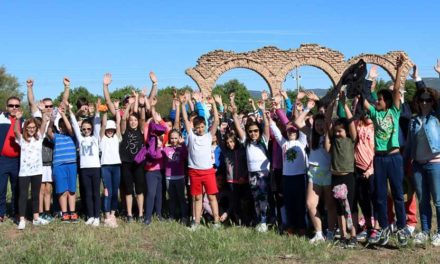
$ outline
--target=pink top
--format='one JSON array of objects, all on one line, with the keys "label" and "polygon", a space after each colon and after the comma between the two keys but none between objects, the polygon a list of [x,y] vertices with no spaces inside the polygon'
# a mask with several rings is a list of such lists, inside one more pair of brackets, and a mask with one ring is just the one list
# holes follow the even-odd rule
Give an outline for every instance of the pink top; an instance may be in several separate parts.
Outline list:
[{"label": "pink top", "polygon": [[165,158],[164,160],[165,164],[165,177],[184,176],[185,174],[185,161],[187,158],[187,151],[186,146],[180,146],[180,145],[176,147],[171,146],[167,146],[162,150],[164,154]]},{"label": "pink top", "polygon": [[367,125],[361,124],[359,123],[363,121],[355,121],[358,137],[358,142],[355,147],[355,153],[354,151],[355,159],[355,165],[359,168],[368,172],[370,175],[374,173],[373,160],[375,152],[374,139],[374,126],[372,122]]}]

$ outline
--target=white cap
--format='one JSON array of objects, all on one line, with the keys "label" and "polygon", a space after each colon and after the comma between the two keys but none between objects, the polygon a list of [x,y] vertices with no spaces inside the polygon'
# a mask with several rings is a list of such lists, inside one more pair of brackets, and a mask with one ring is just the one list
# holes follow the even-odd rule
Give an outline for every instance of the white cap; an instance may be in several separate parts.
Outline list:
[{"label": "white cap", "polygon": [[115,121],[111,120],[108,120],[106,126],[105,130],[106,128],[106,130],[111,129],[115,129],[116,131],[116,125]]}]

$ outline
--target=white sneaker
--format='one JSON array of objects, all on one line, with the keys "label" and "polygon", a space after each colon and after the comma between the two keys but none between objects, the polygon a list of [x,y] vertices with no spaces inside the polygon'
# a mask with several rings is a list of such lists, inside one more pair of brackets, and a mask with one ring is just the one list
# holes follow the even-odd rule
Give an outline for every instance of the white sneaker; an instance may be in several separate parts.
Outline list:
[{"label": "white sneaker", "polygon": [[320,233],[316,233],[314,237],[312,239],[311,238],[309,242],[312,244],[316,244],[322,242],[326,241],[325,240],[325,239],[322,234],[322,232]]},{"label": "white sneaker", "polygon": [[41,218],[41,217],[37,218],[39,219],[33,220],[33,224],[34,226],[45,225],[49,224],[50,223],[46,220]]},{"label": "white sneaker", "polygon": [[95,219],[94,217],[92,217],[88,218],[88,220],[84,223],[87,225],[92,225],[94,223]]},{"label": "white sneaker", "polygon": [[427,242],[429,238],[429,235],[427,233],[423,232],[420,232],[416,234],[414,239],[414,243],[419,245],[423,244]]},{"label": "white sneaker", "polygon": [[406,227],[409,232],[411,237],[413,236],[415,230],[415,226],[413,226],[407,225]]},{"label": "white sneaker", "polygon": [[98,218],[94,218],[94,220],[92,224],[92,226],[97,227],[100,225],[100,219]]},{"label": "white sneaker", "polygon": [[26,221],[24,220],[20,220],[17,228],[19,229],[17,230],[24,230],[26,225]]},{"label": "white sneaker", "polygon": [[203,227],[199,224],[193,223],[188,229],[193,232],[194,232],[202,228]]},{"label": "white sneaker", "polygon": [[260,223],[260,224],[256,226],[256,231],[262,233],[264,233],[268,231],[268,228],[266,223]]},{"label": "white sneaker", "polygon": [[438,233],[436,233],[436,234],[432,236],[431,240],[431,244],[434,246],[440,246],[440,234]]}]

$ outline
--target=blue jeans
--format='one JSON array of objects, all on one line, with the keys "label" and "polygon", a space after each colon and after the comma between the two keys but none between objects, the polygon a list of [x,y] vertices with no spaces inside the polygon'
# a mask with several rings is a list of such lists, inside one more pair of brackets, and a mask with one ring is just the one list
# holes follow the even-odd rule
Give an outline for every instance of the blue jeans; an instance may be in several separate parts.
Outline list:
[{"label": "blue jeans", "polygon": [[162,217],[161,211],[162,207],[162,174],[160,170],[154,171],[148,171],[145,173],[145,177],[147,185],[147,195],[145,204],[145,219],[151,220],[154,208],[158,217]]},{"label": "blue jeans", "polygon": [[394,206],[396,213],[397,222],[396,223],[399,229],[406,227],[406,215],[403,192],[403,179],[404,175],[403,166],[403,160],[400,153],[395,154],[381,155],[375,155],[374,160],[374,179],[376,194],[376,200],[378,219],[381,228],[386,228],[389,226],[387,210],[387,194],[388,190],[387,186],[388,178],[390,185],[391,191],[394,202]]},{"label": "blue jeans", "polygon": [[108,195],[104,197],[103,207],[104,212],[116,211],[118,208],[118,194],[121,178],[121,173],[120,164],[113,165],[102,165],[101,170],[101,174],[104,186],[108,190]]},{"label": "blue jeans", "polygon": [[422,230],[424,232],[429,232],[431,229],[432,211],[430,201],[432,196],[433,203],[436,209],[437,221],[437,227],[440,231],[440,163],[433,163],[419,164],[415,161],[413,165],[414,174],[413,178],[417,196],[419,201],[419,208]]},{"label": "blue jeans", "polygon": [[15,216],[16,213],[18,213],[18,190],[17,192],[18,184],[17,186],[18,178],[20,158],[11,158],[0,156],[0,217],[4,217],[6,213],[6,198],[7,190],[8,176],[11,185],[11,189],[12,193],[11,198],[11,216]]}]

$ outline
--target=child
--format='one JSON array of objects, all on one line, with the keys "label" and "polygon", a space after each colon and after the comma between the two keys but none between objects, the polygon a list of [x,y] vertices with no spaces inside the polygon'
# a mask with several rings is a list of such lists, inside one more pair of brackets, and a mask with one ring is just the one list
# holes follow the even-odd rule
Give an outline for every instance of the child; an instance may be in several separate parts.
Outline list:
[{"label": "child", "polygon": [[[73,128],[79,147],[80,168],[81,172],[80,175],[84,190],[84,196],[88,219],[85,224],[88,225],[99,226],[100,222],[100,172],[99,143],[99,138],[101,126],[100,122],[99,111],[96,112],[93,123],[88,119],[83,120],[80,127],[76,120],[75,116],[70,107],[70,116]],[[96,108],[97,110],[100,104],[100,99],[98,99]]]},{"label": "child", "polygon": [[270,162],[268,156],[268,143],[270,134],[269,127],[269,123],[264,113],[265,109],[265,101],[260,101],[258,104],[260,109],[263,113],[264,125],[264,132],[262,136],[258,123],[251,121],[246,124],[245,128],[246,134],[240,126],[240,122],[235,110],[233,115],[235,127],[242,142],[245,143],[246,148],[247,162],[249,173],[249,182],[252,194],[254,199],[255,211],[257,215],[257,220],[259,223],[256,228],[257,232],[268,232],[267,221],[268,202],[269,180],[269,176]]},{"label": "child", "polygon": [[[75,211],[76,195],[77,160],[76,147],[73,138],[73,131],[70,123],[65,113],[65,106],[64,102],[60,107],[58,112],[61,116],[58,122],[59,131],[55,134],[53,130],[54,124],[53,126],[55,115],[52,119],[47,130],[48,137],[54,142],[53,168],[53,172],[55,184],[55,190],[58,195],[59,202],[62,213],[62,223],[78,223],[78,216]],[[69,205],[70,213],[67,212],[67,205]]]},{"label": "child", "polygon": [[[326,112],[326,119],[328,126],[328,137],[331,139],[326,141],[326,149],[330,151],[331,157],[332,187],[334,191],[336,186],[345,185],[347,190],[346,196],[349,206],[348,211],[345,205],[339,200],[336,201],[337,207],[338,224],[341,231],[341,238],[345,246],[351,248],[355,247],[357,243],[356,236],[356,231],[355,227],[351,226],[347,219],[352,220],[345,216],[353,205],[355,195],[354,156],[354,145],[357,139],[357,132],[354,124],[351,119],[352,117],[351,113],[347,105],[345,105],[345,93],[341,91],[340,99],[343,103],[348,118],[341,118],[335,121],[333,125],[331,122],[331,115],[333,112],[333,106],[332,104]],[[347,228],[349,228],[351,237],[347,239]]]},{"label": "child", "polygon": [[44,115],[42,125],[34,117],[26,121],[23,126],[24,131],[22,135],[20,131],[20,120],[22,116],[22,112],[20,110],[16,115],[17,120],[14,125],[14,130],[16,141],[21,146],[20,167],[18,182],[19,190],[19,203],[18,207],[19,219],[18,229],[21,230],[25,229],[25,219],[27,200],[28,200],[29,184],[31,184],[31,189],[33,220],[33,225],[47,225],[49,222],[39,217],[39,195],[41,184],[43,170],[42,153],[42,148],[43,136],[49,117],[47,114]]},{"label": "child", "polygon": [[182,218],[180,222],[186,223],[188,219],[188,210],[185,197],[185,161],[187,158],[187,151],[186,146],[180,144],[181,133],[177,129],[173,129],[169,134],[169,146],[164,147],[163,152],[165,157],[164,161],[166,182],[166,188],[168,193],[169,199],[170,218],[175,219],[177,215],[176,208],[179,207]]},{"label": "child", "polygon": [[195,117],[192,124],[189,122],[186,110],[186,98],[182,97],[181,100],[182,104],[181,108],[184,121],[185,128],[188,133],[188,141],[187,145],[188,149],[188,163],[189,170],[188,172],[191,184],[191,195],[193,196],[194,204],[193,213],[194,211],[194,222],[190,230],[197,230],[200,224],[202,209],[202,188],[204,188],[207,194],[214,216],[214,228],[220,228],[219,215],[216,194],[218,191],[216,183],[215,170],[212,166],[211,148],[212,138],[216,133],[219,122],[218,114],[214,99],[209,98],[208,102],[212,105],[214,121],[208,133],[206,133],[206,120],[202,117]]}]

